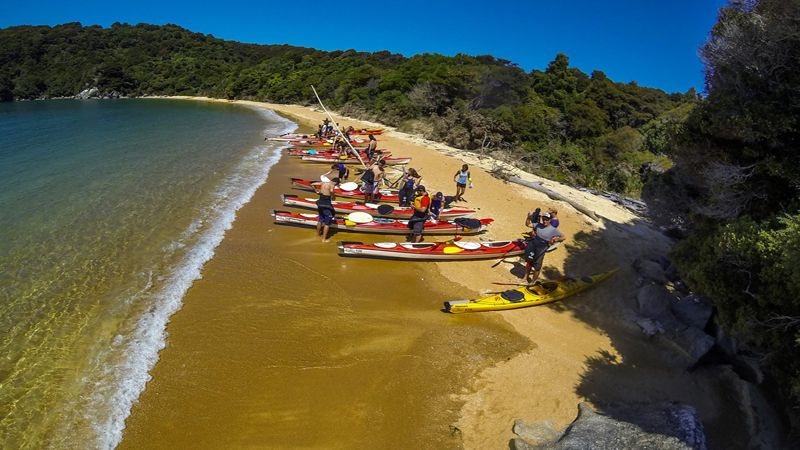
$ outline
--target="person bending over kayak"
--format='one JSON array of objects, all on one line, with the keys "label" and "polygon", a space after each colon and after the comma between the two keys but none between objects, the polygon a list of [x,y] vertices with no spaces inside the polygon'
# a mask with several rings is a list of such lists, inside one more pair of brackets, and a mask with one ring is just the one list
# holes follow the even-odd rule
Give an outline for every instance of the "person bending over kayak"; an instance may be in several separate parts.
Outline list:
[{"label": "person bending over kayak", "polygon": [[384,167],[386,162],[382,160],[370,166],[368,170],[362,175],[363,186],[363,190],[365,194],[365,203],[371,203],[375,201],[375,197],[379,192],[379,187],[385,173]]},{"label": "person bending over kayak", "polygon": [[401,207],[411,206],[410,205],[414,198],[415,189],[420,183],[422,178],[421,178],[414,168],[409,168],[403,177],[403,184],[398,194],[399,198],[399,203]]},{"label": "person bending over kayak", "polygon": [[415,190],[416,194],[413,205],[413,213],[408,223],[408,227],[414,237],[412,242],[419,243],[422,239],[422,233],[424,228],[424,224],[430,217],[428,213],[430,205],[430,198],[428,195],[424,186],[420,185]]},{"label": "person bending over kayak", "polygon": [[317,233],[318,237],[322,237],[322,242],[329,242],[328,238],[328,234],[331,223],[335,220],[335,212],[331,201],[335,199],[335,186],[341,181],[335,177],[329,181],[325,182],[313,182],[311,186],[319,186],[319,193],[320,197],[317,201],[318,213]]},{"label": "person bending over kayak", "polygon": [[527,216],[525,226],[532,228],[533,231],[530,238],[526,240],[525,254],[527,263],[524,277],[518,280],[522,283],[528,283],[528,277],[531,276],[530,284],[534,283],[538,279],[546,252],[550,245],[555,242],[563,242],[566,238],[561,231],[551,225],[551,217],[549,213],[541,214],[542,223],[538,223],[538,211],[531,210]]}]

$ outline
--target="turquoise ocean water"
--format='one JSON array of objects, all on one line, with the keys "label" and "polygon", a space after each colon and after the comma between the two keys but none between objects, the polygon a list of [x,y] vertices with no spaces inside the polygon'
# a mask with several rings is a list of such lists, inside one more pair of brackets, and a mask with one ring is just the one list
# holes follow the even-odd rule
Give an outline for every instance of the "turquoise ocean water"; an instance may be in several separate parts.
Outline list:
[{"label": "turquoise ocean water", "polygon": [[262,140],[265,134],[280,134],[294,129],[294,124],[269,111],[229,104],[173,100],[131,99],[123,100],[0,103],[0,447],[20,449],[59,448],[113,448],[120,441],[125,421],[165,343],[165,327],[170,316],[181,307],[181,300],[232,223],[237,209],[247,202],[280,157],[278,144]]}]

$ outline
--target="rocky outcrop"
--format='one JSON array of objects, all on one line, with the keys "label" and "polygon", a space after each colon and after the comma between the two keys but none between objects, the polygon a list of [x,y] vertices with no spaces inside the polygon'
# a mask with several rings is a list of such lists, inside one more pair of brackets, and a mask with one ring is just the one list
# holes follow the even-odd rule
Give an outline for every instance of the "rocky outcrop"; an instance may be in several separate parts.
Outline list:
[{"label": "rocky outcrop", "polygon": [[109,92],[100,92],[98,88],[92,87],[82,91],[73,97],[76,99],[89,99],[98,98],[102,99],[117,98],[124,98],[126,97],[115,91]]},{"label": "rocky outcrop", "polygon": [[578,417],[561,432],[556,432],[549,420],[539,424],[527,425],[521,420],[516,421],[513,430],[519,437],[512,440],[509,445],[511,449],[582,450],[626,449],[645,448],[653,450],[703,450],[707,449],[704,429],[696,411],[693,407],[676,403],[663,402],[656,404],[625,404],[605,409],[601,412],[593,411],[585,402],[579,405]]},{"label": "rocky outcrop", "polygon": [[703,331],[713,312],[713,306],[708,298],[690,295],[680,299],[672,283],[664,273],[663,268],[673,266],[667,259],[652,256],[648,259],[637,259],[632,266],[637,269],[639,284],[643,283],[637,294],[637,322],[648,335],[656,335],[655,341],[671,351],[676,357],[676,363],[685,368],[692,368],[706,354],[711,350],[715,343],[715,339]]}]

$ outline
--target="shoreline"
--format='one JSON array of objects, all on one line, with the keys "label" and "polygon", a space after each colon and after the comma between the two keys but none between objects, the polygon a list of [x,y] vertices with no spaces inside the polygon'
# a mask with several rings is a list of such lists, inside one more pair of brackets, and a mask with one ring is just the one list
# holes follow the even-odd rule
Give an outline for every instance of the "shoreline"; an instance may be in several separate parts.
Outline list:
[{"label": "shoreline", "polygon": [[[550,306],[475,315],[470,318],[447,316],[447,323],[499,320],[508,324],[520,338],[531,343],[526,350],[515,344],[504,350],[517,354],[501,360],[481,363],[481,372],[471,379],[458,381],[457,392],[450,392],[451,402],[462,405],[453,426],[460,430],[460,445],[464,448],[504,448],[515,435],[510,431],[515,419],[522,418],[531,423],[551,420],[559,430],[574,420],[579,402],[647,401],[678,400],[696,407],[711,435],[717,434],[716,424],[724,415],[720,408],[725,404],[711,374],[675,373],[647,343],[636,325],[617,317],[635,305],[636,274],[630,266],[634,258],[651,251],[663,251],[670,246],[669,240],[624,208],[588,193],[511,168],[509,172],[529,181],[537,181],[596,212],[602,219],[596,223],[564,203],[550,200],[542,193],[493,178],[487,171],[506,164],[400,132],[382,125],[348,118],[331,113],[335,120],[343,125],[378,126],[388,129],[384,136],[392,139],[389,148],[395,156],[412,156],[412,167],[418,167],[429,192],[441,191],[449,196],[454,190],[452,175],[464,163],[469,163],[475,188],[466,191],[467,205],[478,210],[476,217],[496,219],[482,240],[516,239],[524,229],[525,213],[533,207],[558,208],[561,227],[568,238],[562,248],[546,256],[542,279],[561,275],[580,276],[620,267],[620,272],[607,284]],[[482,261],[453,264],[445,262],[432,263],[449,288],[474,297],[494,290],[492,281],[515,282],[524,267],[515,259],[499,263]],[[300,106],[186,97],[170,97],[198,101],[216,101],[269,109],[311,129],[325,117],[323,112]],[[620,377],[625,377],[628,387],[620,387]]]}]

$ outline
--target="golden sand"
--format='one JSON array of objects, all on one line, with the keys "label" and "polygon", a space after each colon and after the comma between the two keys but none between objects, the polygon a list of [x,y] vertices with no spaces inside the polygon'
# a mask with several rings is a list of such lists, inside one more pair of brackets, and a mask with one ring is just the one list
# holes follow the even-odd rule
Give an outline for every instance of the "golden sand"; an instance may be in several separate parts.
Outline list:
[{"label": "golden sand", "polygon": [[[391,130],[378,139],[396,156],[413,157],[411,166],[419,169],[428,192],[456,193],[453,176],[463,163],[469,164],[475,188],[466,190],[467,205],[479,211],[476,217],[496,219],[483,239],[516,239],[524,229],[525,213],[533,207],[557,208],[567,242],[546,257],[543,278],[592,274],[619,267],[621,271],[603,285],[552,305],[495,313],[449,315],[440,311],[444,300],[477,297],[498,289],[491,282],[515,282],[524,270],[521,260],[423,263],[340,258],[333,243],[321,244],[312,230],[273,224],[270,209],[290,209],[280,204],[280,193],[298,193],[287,180],[291,177],[317,178],[327,167],[282,159],[250,202],[240,210],[234,224],[168,326],[168,344],[129,420],[121,448],[436,448],[507,449],[514,420],[520,417],[531,423],[550,419],[559,429],[575,419],[578,402],[680,401],[697,407],[712,442],[723,446],[735,440],[730,411],[735,408],[711,373],[676,370],[626,316],[635,305],[636,277],[630,262],[651,251],[666,252],[670,243],[662,234],[614,203],[554,182],[516,171],[521,178],[536,180],[598,213],[599,223],[539,192],[493,178],[486,172],[501,163]],[[312,129],[325,115],[308,107],[239,102],[270,108]],[[331,240],[398,241],[398,237],[338,233]],[[377,125],[334,116],[341,125],[360,127]]]}]

